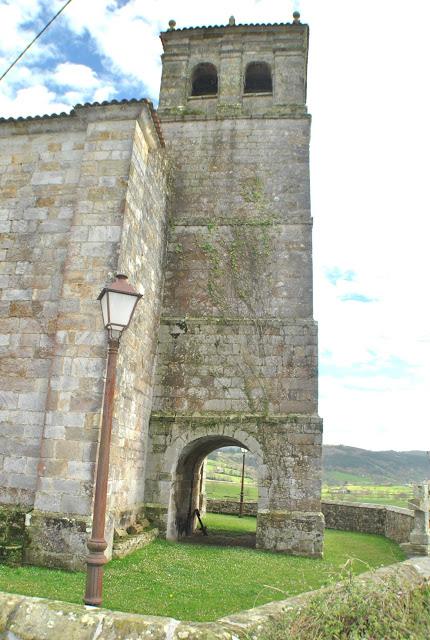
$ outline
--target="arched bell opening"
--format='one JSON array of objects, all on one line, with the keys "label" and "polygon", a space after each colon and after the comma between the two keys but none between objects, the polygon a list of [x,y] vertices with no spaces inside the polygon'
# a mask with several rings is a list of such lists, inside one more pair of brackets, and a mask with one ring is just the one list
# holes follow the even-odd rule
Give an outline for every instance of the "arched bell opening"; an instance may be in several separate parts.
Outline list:
[{"label": "arched bell opening", "polygon": [[216,96],[218,92],[218,75],[216,67],[211,63],[199,63],[193,70],[191,77],[191,96],[193,97]]},{"label": "arched bell opening", "polygon": [[272,72],[269,64],[265,62],[252,62],[247,65],[245,76],[244,92],[245,94],[252,93],[272,93]]}]

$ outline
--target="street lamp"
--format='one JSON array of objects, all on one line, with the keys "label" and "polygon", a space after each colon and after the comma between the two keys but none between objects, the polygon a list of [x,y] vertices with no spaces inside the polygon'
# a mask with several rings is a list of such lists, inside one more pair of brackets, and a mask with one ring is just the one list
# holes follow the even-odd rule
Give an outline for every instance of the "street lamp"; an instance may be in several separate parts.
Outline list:
[{"label": "street lamp", "polygon": [[242,466],[241,487],[240,495],[239,512],[239,518],[241,518],[243,513],[244,490],[244,482],[245,460],[245,455],[247,450],[245,448],[241,448],[242,456]]},{"label": "street lamp", "polygon": [[98,297],[101,303],[104,325],[108,332],[108,348],[106,378],[104,393],[100,442],[97,462],[95,491],[91,537],[86,544],[89,550],[87,558],[87,580],[84,601],[87,605],[100,606],[102,601],[103,566],[107,562],[104,552],[107,547],[107,543],[105,539],[105,523],[110,449],[117,359],[120,339],[123,331],[129,326],[137,303],[142,296],[127,281],[127,275],[117,274],[115,281],[103,289]]}]

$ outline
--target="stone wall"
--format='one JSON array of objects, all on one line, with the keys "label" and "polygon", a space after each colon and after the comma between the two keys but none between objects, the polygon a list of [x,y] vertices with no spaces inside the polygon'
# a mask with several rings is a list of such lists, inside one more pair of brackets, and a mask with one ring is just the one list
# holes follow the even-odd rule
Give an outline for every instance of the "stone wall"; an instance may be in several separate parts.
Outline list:
[{"label": "stone wall", "polygon": [[377,534],[382,535],[393,540],[398,543],[409,542],[409,534],[413,527],[414,518],[413,511],[401,508],[388,506],[342,502],[323,502],[322,506],[327,528]]},{"label": "stone wall", "polygon": [[[239,515],[239,502],[231,500],[223,500],[206,498],[206,511],[209,513],[214,513],[232,515]],[[252,516],[257,516],[257,502],[243,502],[243,515]]]},{"label": "stone wall", "polygon": [[116,270],[124,270],[144,296],[129,331],[125,334],[120,349],[113,435],[113,462],[110,489],[115,497],[110,506],[113,513],[140,508],[143,498],[143,467],[146,454],[146,432],[152,397],[152,376],[160,308],[165,237],[166,172],[164,154],[150,106],[144,101],[77,108],[69,115],[0,123],[0,142],[2,163],[2,210],[5,248],[2,255],[3,289],[0,302],[4,332],[2,339],[2,455],[0,461],[0,502],[35,506],[31,515],[27,558],[30,562],[76,567],[85,552],[85,539],[92,507],[93,485],[106,361],[106,342],[97,295]]},{"label": "stone wall", "polygon": [[0,395],[1,422],[0,441],[0,503],[32,505],[35,499],[41,443],[56,334],[67,249],[68,239],[71,229],[84,145],[86,125],[78,117],[64,121],[60,119],[50,120],[44,125],[38,122],[2,123],[0,127],[1,213],[1,274],[0,278],[1,350],[0,374],[2,381]]},{"label": "stone wall", "polygon": [[[355,531],[382,535],[398,543],[408,542],[413,525],[413,511],[397,507],[346,502],[322,502],[321,506],[325,519],[326,528],[348,531]],[[237,515],[239,511],[239,503],[235,501],[207,499],[206,504],[206,512]],[[257,516],[257,502],[246,502],[244,506],[244,515]]]},{"label": "stone wall", "polygon": [[187,330],[176,338],[171,335],[180,319],[171,319],[164,316],[161,324],[153,411],[171,414],[179,412],[187,415],[201,413],[280,415],[312,413],[315,406],[316,370],[316,328],[312,322],[269,319],[207,318],[186,318],[183,326]]}]

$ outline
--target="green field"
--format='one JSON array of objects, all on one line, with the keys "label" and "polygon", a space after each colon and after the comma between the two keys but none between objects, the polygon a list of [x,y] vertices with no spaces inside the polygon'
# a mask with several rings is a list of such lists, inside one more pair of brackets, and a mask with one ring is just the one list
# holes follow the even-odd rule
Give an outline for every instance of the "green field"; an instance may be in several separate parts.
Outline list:
[{"label": "green field", "polygon": [[[206,494],[209,499],[231,499],[239,501],[240,495],[240,485],[241,484],[223,481],[206,480]],[[244,499],[247,501],[256,501],[258,496],[257,488],[255,484],[244,483]]]},{"label": "green field", "polygon": [[[399,485],[375,485],[349,484],[345,486],[334,487],[330,485],[324,485],[322,493],[322,498],[327,500],[342,501],[358,502],[387,505],[408,508],[408,501],[412,496],[412,487]],[[343,492],[347,489],[347,493]]]},{"label": "green field", "polygon": [[[371,485],[357,483],[353,484],[335,486],[331,485],[323,485],[322,500],[359,502],[395,506],[408,508],[408,501],[412,496],[412,487],[399,485]],[[225,480],[206,480],[206,494],[209,499],[229,499],[239,501],[240,493],[240,478],[229,476],[227,473],[219,476]],[[244,485],[244,498],[248,501],[256,501],[258,497],[257,487],[254,482],[246,481]]]},{"label": "green field", "polygon": [[[220,480],[240,484],[241,480],[241,465],[234,467],[230,466],[223,461],[217,461],[206,459],[206,477],[210,480]],[[245,467],[245,482],[255,484],[255,478],[251,473],[250,467]]]},{"label": "green field", "polygon": [[[395,506],[408,508],[408,500],[412,497],[412,487],[408,485],[375,485],[368,479],[339,471],[330,471],[330,482],[323,485],[322,498],[326,500],[358,502]],[[228,452],[219,455],[216,460],[207,458],[206,465],[206,494],[209,499],[227,499],[239,501],[240,493],[241,469],[241,457]],[[245,469],[244,497],[246,501],[256,501],[258,497],[258,491],[255,478],[256,470],[248,465]]]},{"label": "green field", "polygon": [[[240,496],[241,474],[241,466],[234,468],[228,465],[223,461],[217,461],[206,459],[206,494],[209,499],[231,499],[239,501]],[[244,485],[244,498],[248,501],[256,501],[258,497],[258,493],[256,483],[249,470],[245,468]]]},{"label": "green field", "polygon": [[[171,543],[164,540],[158,540],[123,559],[111,561],[106,567],[105,573],[103,606],[110,609],[203,621],[216,619],[221,616],[319,587],[342,578],[346,561],[352,558],[352,571],[357,574],[370,568],[389,564],[404,559],[403,553],[396,544],[380,536],[326,530],[324,559],[317,560],[236,547],[224,547]],[[30,567],[13,568],[0,565],[0,590],[72,602],[81,603],[85,580],[84,574]],[[210,532],[233,530],[245,533],[252,531],[255,526],[255,519],[207,514],[205,520]]]}]

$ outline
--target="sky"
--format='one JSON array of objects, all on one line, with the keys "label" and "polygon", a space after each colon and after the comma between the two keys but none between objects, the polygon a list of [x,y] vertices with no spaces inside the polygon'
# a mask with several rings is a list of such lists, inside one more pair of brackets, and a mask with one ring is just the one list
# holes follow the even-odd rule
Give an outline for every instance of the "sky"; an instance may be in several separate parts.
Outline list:
[{"label": "sky", "polygon": [[[238,22],[290,22],[293,9],[300,9],[302,20],[310,25],[308,105],[312,118],[311,164],[312,213],[314,220],[314,282],[315,316],[319,323],[320,375],[319,413],[324,419],[324,442],[381,450],[430,450],[428,400],[430,395],[429,210],[430,77],[428,66],[430,59],[430,3],[426,0],[376,0],[372,3],[355,0],[310,0],[290,1],[248,0],[207,2],[142,0],[74,0],[52,26],[0,84],[0,116],[12,117],[67,111],[76,103],[149,96],[156,103],[161,73],[159,32],[167,28],[169,19],[174,18],[178,27],[225,24],[232,13]],[[0,0],[0,73],[7,67],[66,0]]]}]

